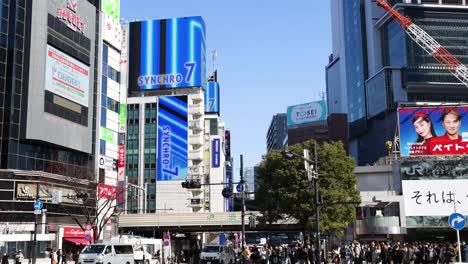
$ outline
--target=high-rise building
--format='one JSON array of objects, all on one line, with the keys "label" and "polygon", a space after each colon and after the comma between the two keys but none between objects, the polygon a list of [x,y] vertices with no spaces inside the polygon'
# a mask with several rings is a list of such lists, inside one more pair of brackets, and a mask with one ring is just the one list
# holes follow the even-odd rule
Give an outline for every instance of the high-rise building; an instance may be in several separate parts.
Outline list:
[{"label": "high-rise building", "polygon": [[[101,51],[100,32],[101,22],[100,1],[32,0],[19,1],[2,0],[0,32],[0,137],[0,187],[0,212],[0,242],[10,255],[14,249],[22,248],[26,258],[44,258],[46,247],[69,248],[75,245],[70,235],[77,226],[76,222],[86,223],[83,203],[71,198],[80,191],[94,198],[96,187],[97,149],[96,142],[99,118],[98,109]],[[37,233],[38,248],[34,251],[32,232]],[[83,233],[76,241],[87,243]],[[34,223],[38,218],[40,222],[36,229]],[[91,205],[92,215],[96,213]]]},{"label": "high-rise building", "polygon": [[271,150],[279,150],[283,148],[284,147],[283,143],[286,136],[287,138],[287,118],[285,113],[279,113],[275,115],[274,115],[271,122],[269,127],[268,130],[266,138],[267,148],[267,152]]},{"label": "high-rise building", "polygon": [[[327,96],[329,113],[347,113],[349,125],[349,153],[354,156],[360,165],[371,164],[388,154],[385,142],[394,140],[397,124],[396,108],[402,102],[459,102],[468,100],[468,91],[446,68],[441,66],[409,37],[405,33],[400,25],[396,22],[372,1],[356,0],[332,0],[331,4],[333,51],[326,68],[327,86]],[[464,40],[468,35],[466,13],[468,6],[464,1],[434,0],[399,0],[401,1],[387,1],[433,37],[463,63],[468,64],[468,58],[464,55],[468,47]]]}]

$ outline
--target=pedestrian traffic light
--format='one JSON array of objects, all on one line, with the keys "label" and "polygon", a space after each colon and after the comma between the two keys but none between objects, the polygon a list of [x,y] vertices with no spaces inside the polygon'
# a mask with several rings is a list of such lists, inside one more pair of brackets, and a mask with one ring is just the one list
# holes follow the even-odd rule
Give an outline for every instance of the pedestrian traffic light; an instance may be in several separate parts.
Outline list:
[{"label": "pedestrian traffic light", "polygon": [[191,189],[197,189],[201,188],[201,184],[200,181],[194,180],[187,180],[181,183],[182,188]]},{"label": "pedestrian traffic light", "polygon": [[256,228],[256,217],[253,213],[249,218],[249,226],[252,228]]}]

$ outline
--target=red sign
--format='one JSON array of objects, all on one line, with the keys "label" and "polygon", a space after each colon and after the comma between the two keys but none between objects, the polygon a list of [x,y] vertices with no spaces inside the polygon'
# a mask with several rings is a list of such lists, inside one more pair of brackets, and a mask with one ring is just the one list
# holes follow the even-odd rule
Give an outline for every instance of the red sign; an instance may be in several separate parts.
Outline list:
[{"label": "red sign", "polygon": [[57,12],[56,14],[58,18],[68,22],[67,26],[71,29],[75,31],[79,31],[84,34],[85,29],[85,25],[84,21],[80,18],[76,12],[77,10],[77,2],[72,0],[69,0],[66,8],[57,8]]},{"label": "red sign", "polygon": [[63,237],[81,238],[84,238],[85,236],[85,231],[80,228],[66,227],[64,227],[64,233]]},{"label": "red sign", "polygon": [[99,198],[114,199],[116,196],[116,189],[115,187],[103,184],[98,184],[98,196]]},{"label": "red sign", "polygon": [[118,157],[118,168],[124,168],[125,166],[125,146],[123,145],[124,146],[119,146]]}]

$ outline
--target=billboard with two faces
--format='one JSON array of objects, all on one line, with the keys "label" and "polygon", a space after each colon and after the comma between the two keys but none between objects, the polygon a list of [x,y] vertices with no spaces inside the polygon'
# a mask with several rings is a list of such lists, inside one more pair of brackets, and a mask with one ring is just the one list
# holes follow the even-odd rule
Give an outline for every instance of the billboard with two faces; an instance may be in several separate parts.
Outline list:
[{"label": "billboard with two faces", "polygon": [[415,156],[428,155],[432,156],[449,155],[459,155],[468,154],[468,106],[441,106],[439,107],[404,107],[399,109],[400,146],[401,150],[401,156]]}]

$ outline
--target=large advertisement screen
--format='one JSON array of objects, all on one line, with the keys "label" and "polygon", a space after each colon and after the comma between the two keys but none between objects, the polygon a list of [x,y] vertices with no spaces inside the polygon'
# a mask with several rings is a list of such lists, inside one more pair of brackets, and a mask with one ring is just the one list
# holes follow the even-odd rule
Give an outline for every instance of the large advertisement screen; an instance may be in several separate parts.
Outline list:
[{"label": "large advertisement screen", "polygon": [[326,102],[323,100],[319,101],[303,104],[290,106],[287,108],[287,126],[290,127],[298,126],[306,124],[317,121],[326,120],[327,116],[327,109]]},{"label": "large advertisement screen", "polygon": [[89,102],[89,67],[75,59],[51,46],[47,45],[46,74],[45,89],[55,94],[86,107],[88,107]]},{"label": "large advertisement screen", "polygon": [[456,206],[457,211],[467,215],[468,213],[468,188],[468,160],[454,157],[446,157],[435,157],[423,160],[417,159],[409,159],[402,161],[401,166],[402,189],[405,207],[405,212],[408,227],[438,227],[447,225],[446,218],[453,212]]},{"label": "large advertisement screen", "polygon": [[405,107],[399,109],[399,126],[400,136],[401,156],[440,155],[455,155],[468,154],[468,116],[466,115],[468,111],[468,106],[442,106],[440,107]]},{"label": "large advertisement screen", "polygon": [[159,97],[158,114],[158,151],[157,180],[183,180],[187,177],[188,157],[188,113],[187,96],[167,96],[163,97]]},{"label": "large advertisement screen", "polygon": [[205,113],[219,113],[220,109],[220,93],[219,86],[218,82],[208,82],[205,88],[205,97],[204,95],[205,103]]},{"label": "large advertisement screen", "polygon": [[134,91],[171,88],[202,87],[205,85],[205,56],[206,51],[205,42],[205,25],[203,19],[199,16],[195,17],[191,17],[133,22],[130,23],[129,44],[129,65],[133,65],[129,69],[129,90]]}]

